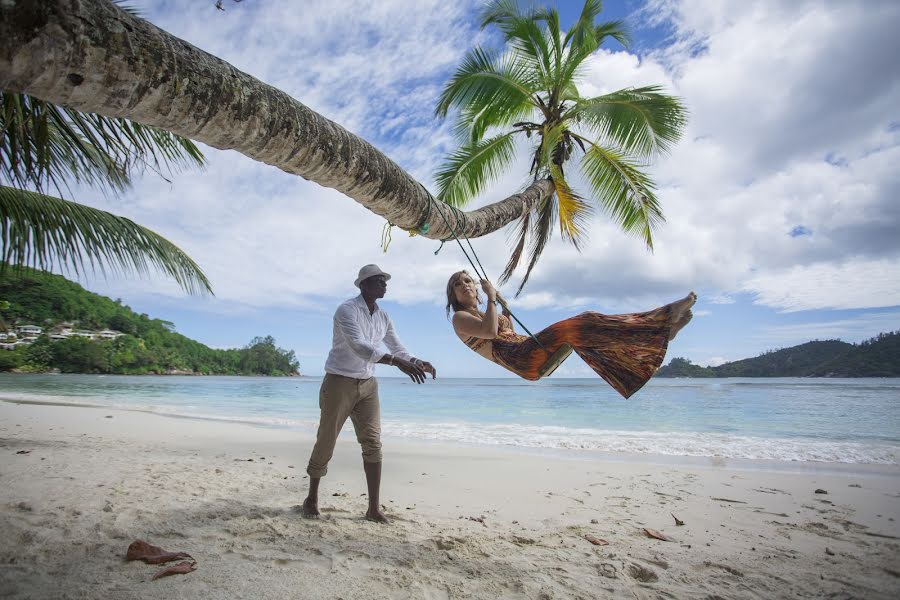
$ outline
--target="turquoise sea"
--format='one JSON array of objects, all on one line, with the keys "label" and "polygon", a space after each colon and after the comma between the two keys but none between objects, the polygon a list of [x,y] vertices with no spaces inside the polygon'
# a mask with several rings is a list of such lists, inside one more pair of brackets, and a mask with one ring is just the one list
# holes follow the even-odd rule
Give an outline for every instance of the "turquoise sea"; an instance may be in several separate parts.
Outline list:
[{"label": "turquoise sea", "polygon": [[[466,444],[699,457],[712,457],[900,465],[900,379],[655,379],[629,400],[622,399],[600,379],[547,379],[535,383],[514,379],[437,379],[418,386],[406,379],[379,377],[383,427],[385,436]],[[197,418],[245,422],[314,431],[317,424],[319,377],[288,378],[60,375],[0,375],[0,399],[95,405]],[[353,433],[348,421],[344,434]]]}]

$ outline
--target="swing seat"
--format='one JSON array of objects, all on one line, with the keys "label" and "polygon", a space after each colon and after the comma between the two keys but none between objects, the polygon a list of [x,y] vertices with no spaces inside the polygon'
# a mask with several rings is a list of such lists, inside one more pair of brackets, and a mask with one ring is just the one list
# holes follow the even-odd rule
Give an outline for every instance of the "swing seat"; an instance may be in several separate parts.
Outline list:
[{"label": "swing seat", "polygon": [[549,357],[539,369],[538,372],[539,378],[542,378],[551,375],[556,369],[573,351],[573,347],[568,344],[563,344]]}]

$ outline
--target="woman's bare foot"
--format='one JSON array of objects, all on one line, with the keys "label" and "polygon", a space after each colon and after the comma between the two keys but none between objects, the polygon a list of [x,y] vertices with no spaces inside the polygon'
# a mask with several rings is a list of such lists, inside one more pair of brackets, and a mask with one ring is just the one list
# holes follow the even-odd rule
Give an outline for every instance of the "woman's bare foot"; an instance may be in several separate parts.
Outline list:
[{"label": "woman's bare foot", "polygon": [[319,509],[318,511],[317,501],[307,497],[302,506],[301,513],[303,517],[308,518],[319,518],[320,514]]},{"label": "woman's bare foot", "polygon": [[367,520],[383,524],[390,524],[390,520],[379,510],[369,509],[366,514],[365,517]]},{"label": "woman's bare foot", "polygon": [[678,332],[688,324],[692,318],[691,308],[697,302],[697,296],[693,291],[683,299],[673,304],[673,310],[670,320],[670,324],[669,340],[674,339]]}]

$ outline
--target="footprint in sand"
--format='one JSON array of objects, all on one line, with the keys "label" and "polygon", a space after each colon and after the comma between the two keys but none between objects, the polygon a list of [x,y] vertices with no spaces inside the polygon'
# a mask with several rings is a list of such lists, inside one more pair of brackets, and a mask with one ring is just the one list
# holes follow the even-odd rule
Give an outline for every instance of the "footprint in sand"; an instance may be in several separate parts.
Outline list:
[{"label": "footprint in sand", "polygon": [[603,577],[611,579],[617,579],[617,569],[614,564],[608,563],[600,563],[597,567],[598,574]]},{"label": "footprint in sand", "polygon": [[658,576],[654,571],[646,567],[633,563],[628,565],[627,569],[629,576],[643,583],[650,583],[658,581]]}]

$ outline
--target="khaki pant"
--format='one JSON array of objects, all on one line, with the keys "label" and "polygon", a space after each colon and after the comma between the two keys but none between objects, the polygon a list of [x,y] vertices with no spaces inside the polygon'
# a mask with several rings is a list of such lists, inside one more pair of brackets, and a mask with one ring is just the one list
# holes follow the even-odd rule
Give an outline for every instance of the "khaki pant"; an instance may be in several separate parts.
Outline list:
[{"label": "khaki pant", "polygon": [[329,373],[324,377],[320,390],[319,401],[321,412],[316,442],[309,461],[307,472],[312,479],[326,476],[328,463],[332,457],[338,436],[348,416],[352,419],[358,441],[362,448],[363,462],[373,463],[382,462],[380,432],[380,407],[377,381],[374,377],[367,379],[357,379]]}]

